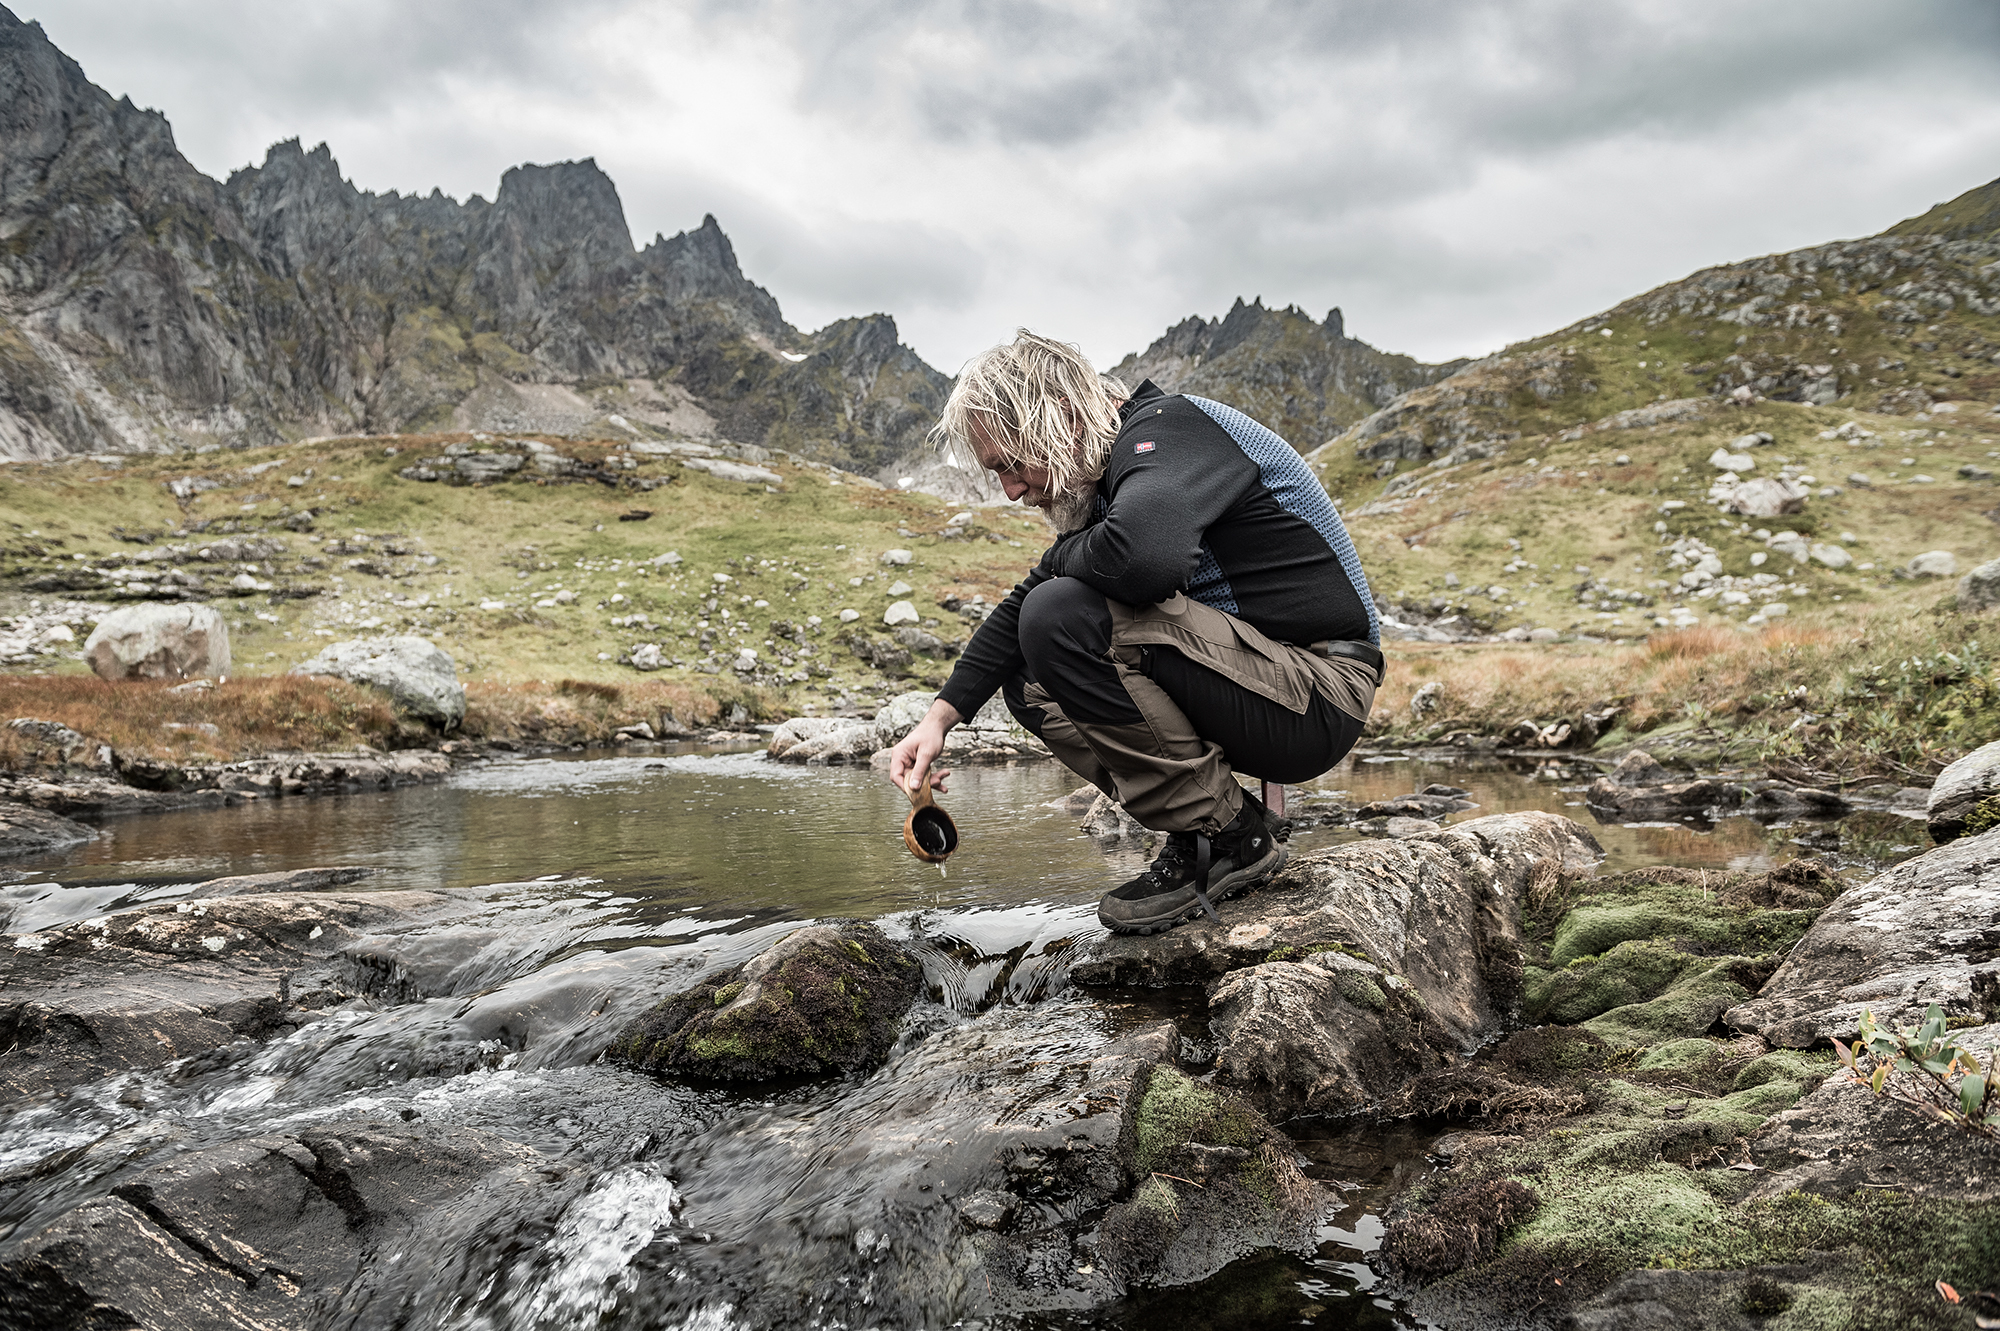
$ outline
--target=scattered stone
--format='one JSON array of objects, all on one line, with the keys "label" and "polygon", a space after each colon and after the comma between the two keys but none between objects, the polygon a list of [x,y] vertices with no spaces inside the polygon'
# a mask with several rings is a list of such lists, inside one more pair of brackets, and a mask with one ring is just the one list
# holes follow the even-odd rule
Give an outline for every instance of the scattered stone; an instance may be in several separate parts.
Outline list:
[{"label": "scattered stone", "polygon": [[614,1061],[646,1070],[671,1072],[706,1081],[753,1083],[784,1077],[845,1073],[880,1063],[892,1048],[902,1019],[919,992],[923,970],[913,958],[872,924],[851,921],[800,928],[753,960],[669,998],[628,1027],[608,1051]]},{"label": "scattered stone", "polygon": [[885,594],[892,597],[900,597],[907,596],[913,589],[909,584],[899,579],[888,588]]},{"label": "scattered stone", "polygon": [[1935,550],[1919,554],[1912,558],[1904,569],[1910,577],[1949,577],[1956,574],[1957,569],[1955,556],[1951,551]]},{"label": "scattered stone", "polygon": [[1771,518],[1804,512],[1811,490],[1797,482],[1777,477],[1762,477],[1744,481],[1734,489],[1727,503],[1727,511],[1750,517]]},{"label": "scattered stone", "polygon": [[1756,464],[1753,458],[1747,453],[1732,453],[1723,448],[1718,448],[1711,455],[1708,460],[1710,466],[1723,471],[1738,473],[1746,473],[1754,469]]},{"label": "scattered stone", "polygon": [[913,556],[911,551],[904,549],[890,549],[884,551],[880,557],[880,563],[887,565],[903,566],[911,563]]},{"label": "scattered stone", "polygon": [[195,676],[227,676],[231,663],[228,629],[220,612],[207,604],[146,604],[127,606],[104,615],[84,644],[84,657],[98,677],[113,681],[132,679],[185,679]]},{"label": "scattered stone", "polygon": [[1928,1006],[1939,1005],[1951,1019],[1983,1021],[2000,993],[2000,960],[1989,941],[1994,920],[2000,918],[2000,830],[1965,838],[1898,865],[1835,898],[1753,999],[1723,1014],[1729,1026],[1756,1033],[1780,1048],[1807,1049],[1833,1038],[1854,1040],[1861,1011],[1866,1007],[1883,1026],[1915,1026]]},{"label": "scattered stone", "polygon": [[1815,543],[1809,546],[1809,555],[1812,560],[1832,569],[1847,568],[1853,561],[1848,551],[1839,545]]},{"label": "scattered stone", "polygon": [[1988,804],[2000,791],[2000,741],[1992,742],[1958,758],[1941,772],[1929,792],[1924,807],[1931,838],[1941,845],[1971,831],[1982,832],[2000,823],[2000,801]]},{"label": "scattered stone", "polygon": [[314,657],[292,668],[291,674],[332,676],[383,690],[403,713],[450,730],[463,720],[467,698],[451,657],[430,641],[413,635],[383,638],[347,640],[329,645]]},{"label": "scattered stone", "polygon": [[884,624],[891,627],[908,624],[913,625],[920,622],[921,617],[911,601],[899,600],[889,606],[883,617]]}]

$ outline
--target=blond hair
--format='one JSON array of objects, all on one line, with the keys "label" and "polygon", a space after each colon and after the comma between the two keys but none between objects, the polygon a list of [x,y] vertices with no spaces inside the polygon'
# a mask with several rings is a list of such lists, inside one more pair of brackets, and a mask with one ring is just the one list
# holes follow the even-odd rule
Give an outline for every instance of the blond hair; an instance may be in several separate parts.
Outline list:
[{"label": "blond hair", "polygon": [[1098,374],[1078,347],[1019,329],[1013,342],[988,349],[965,363],[930,437],[948,456],[977,468],[980,464],[970,445],[974,419],[983,420],[991,437],[1022,464],[1047,469],[1051,493],[1068,494],[1101,477],[1119,427],[1118,404],[1127,394],[1117,380]]}]

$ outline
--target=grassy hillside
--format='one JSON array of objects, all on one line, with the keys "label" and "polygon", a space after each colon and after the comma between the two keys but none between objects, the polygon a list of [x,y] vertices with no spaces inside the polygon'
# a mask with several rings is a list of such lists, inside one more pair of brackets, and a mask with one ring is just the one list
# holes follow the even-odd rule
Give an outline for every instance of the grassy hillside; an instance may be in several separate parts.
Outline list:
[{"label": "grassy hillside", "polygon": [[[761,463],[781,478],[776,486],[718,479],[675,458],[553,440],[563,455],[604,480],[549,479],[530,466],[488,485],[405,480],[399,472],[453,447],[496,450],[509,442],[449,435],[342,440],[197,457],[13,465],[0,472],[0,588],[14,616],[70,600],[114,604],[166,595],[213,601],[227,609],[239,674],[282,672],[336,638],[407,632],[437,640],[472,681],[636,680],[624,657],[648,642],[689,665],[658,674],[719,688],[756,685],[792,706],[850,696],[864,701],[906,681],[941,681],[948,653],[897,643],[882,620],[893,600],[912,600],[933,639],[962,642],[971,624],[938,604],[949,596],[997,601],[1039,553],[1044,527],[1032,514],[985,510],[954,527],[954,510],[927,496],[899,493],[826,468],[774,458]],[[62,653],[37,658],[28,668],[82,672],[83,664]],[[888,549],[911,551],[909,565],[883,564]],[[758,654],[754,669],[736,670],[742,646]]]}]

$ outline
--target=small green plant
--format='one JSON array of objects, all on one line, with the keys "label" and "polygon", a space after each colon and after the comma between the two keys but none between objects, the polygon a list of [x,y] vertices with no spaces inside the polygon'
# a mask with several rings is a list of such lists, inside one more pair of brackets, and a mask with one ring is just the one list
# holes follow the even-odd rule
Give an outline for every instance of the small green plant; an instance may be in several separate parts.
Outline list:
[{"label": "small green plant", "polygon": [[1878,1026],[1869,1010],[1862,1010],[1858,1039],[1851,1045],[1833,1041],[1841,1062],[1854,1082],[1867,1086],[1873,1094],[1902,1102],[1934,1121],[2000,1140],[2000,1047],[1990,1052],[1984,1072],[1976,1054],[1958,1042],[1941,1007],[1933,1005],[1926,1010],[1922,1024],[1914,1030],[1892,1031]]}]

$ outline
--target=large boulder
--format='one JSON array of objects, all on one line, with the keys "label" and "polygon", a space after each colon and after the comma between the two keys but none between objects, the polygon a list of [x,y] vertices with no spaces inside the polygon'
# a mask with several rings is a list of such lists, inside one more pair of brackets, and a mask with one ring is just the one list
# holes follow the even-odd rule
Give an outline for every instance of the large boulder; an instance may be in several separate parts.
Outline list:
[{"label": "large boulder", "polygon": [[1969,613],[1981,613],[2000,606],[2000,558],[1977,566],[1958,582],[1956,601],[1959,610]]},{"label": "large boulder", "polygon": [[380,689],[389,694],[397,709],[410,716],[449,729],[462,722],[466,704],[465,687],[458,681],[454,659],[430,641],[413,635],[382,638],[349,640],[331,644],[316,656],[292,668],[291,674],[331,676]]},{"label": "large boulder", "polygon": [[1926,805],[1926,818],[1931,838],[1940,844],[1956,839],[1967,831],[1969,823],[1979,823],[1973,830],[1982,831],[2000,822],[2000,808],[1992,808],[1981,814],[1981,806],[2000,792],[2000,741],[1994,741],[1964,755],[1946,767],[1932,786]]},{"label": "large boulder", "polygon": [[1984,1021],[2000,1010],[2000,961],[1993,944],[1996,921],[2000,921],[2000,830],[1960,840],[1903,863],[1838,896],[1800,940],[1754,999],[1727,1010],[1722,1020],[1782,1048],[1808,1048],[1832,1038],[1854,1040],[1863,1008],[1884,1025],[1914,1025],[1933,1003],[1953,1019]]},{"label": "large boulder", "polygon": [[144,603],[114,610],[103,617],[84,643],[84,658],[98,676],[108,680],[149,679],[180,679],[226,676],[231,666],[229,634],[221,613],[209,605]]},{"label": "large boulder", "polygon": [[895,1042],[900,1024],[920,990],[923,974],[919,963],[872,924],[852,921],[801,928],[743,966],[710,977],[691,989],[671,996],[633,1023],[611,1047],[611,1058],[626,1065],[713,1081],[754,1083],[781,1078],[846,1072],[882,1062]]},{"label": "large boulder", "polygon": [[1219,1047],[1219,1072],[1275,1117],[1356,1111],[1392,1093],[1407,1079],[1492,1038],[1511,1021],[1521,993],[1521,899],[1533,883],[1594,866],[1603,853],[1589,833],[1568,819],[1541,811],[1484,817],[1406,839],[1356,843],[1301,857],[1265,887],[1220,905],[1221,925],[1201,920],[1153,937],[1109,937],[1071,970],[1081,985],[1208,984],[1211,1028]]},{"label": "large boulder", "polygon": [[1735,487],[1728,502],[1728,511],[1751,517],[1772,518],[1803,513],[1811,491],[1795,481],[1773,477],[1763,477],[1746,481]]}]

